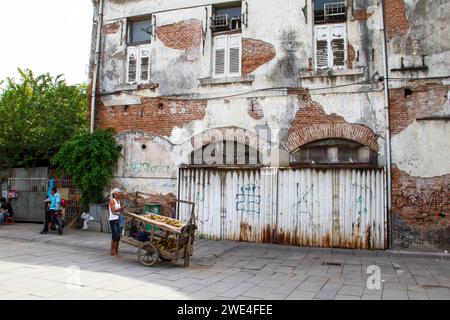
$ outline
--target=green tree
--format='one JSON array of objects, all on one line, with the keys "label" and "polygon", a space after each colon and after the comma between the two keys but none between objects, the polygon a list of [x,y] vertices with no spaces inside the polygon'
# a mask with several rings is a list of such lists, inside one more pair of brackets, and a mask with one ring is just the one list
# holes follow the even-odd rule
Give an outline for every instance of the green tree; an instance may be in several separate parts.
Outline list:
[{"label": "green tree", "polygon": [[78,132],[87,130],[87,85],[68,85],[60,76],[53,78],[48,73],[35,77],[31,71],[23,71],[19,69],[21,79],[17,82],[10,78],[0,84],[0,167],[21,167],[44,166],[48,165],[53,155],[57,152],[64,142]]},{"label": "green tree", "polygon": [[109,129],[103,130],[99,129],[93,133],[83,132],[76,135],[71,139],[66,142],[52,160],[52,164],[58,167],[59,173],[67,175],[72,178],[74,183],[82,192],[82,202],[85,207],[90,203],[99,203],[103,201],[103,192],[112,180],[114,171],[120,152],[114,137],[114,129]]}]

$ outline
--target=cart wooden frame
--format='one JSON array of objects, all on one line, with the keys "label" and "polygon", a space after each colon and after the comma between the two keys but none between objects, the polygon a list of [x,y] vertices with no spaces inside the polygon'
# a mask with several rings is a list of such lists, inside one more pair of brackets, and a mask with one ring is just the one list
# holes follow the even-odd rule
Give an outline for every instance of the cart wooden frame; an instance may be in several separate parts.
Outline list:
[{"label": "cart wooden frame", "polygon": [[[156,264],[159,259],[167,261],[176,261],[182,258],[184,259],[184,267],[188,267],[190,258],[193,253],[193,245],[196,227],[194,210],[195,206],[193,202],[176,199],[175,202],[179,204],[187,204],[191,206],[191,215],[189,221],[178,228],[155,220],[149,219],[131,212],[125,211],[119,214],[125,218],[126,223],[141,222],[143,225],[152,227],[149,233],[149,241],[145,242],[140,241],[130,236],[126,235],[121,235],[121,242],[138,248],[137,253],[138,258],[141,263],[146,266],[152,266]],[[175,239],[176,245],[175,252],[170,252],[165,250],[161,250],[157,245],[157,241],[163,239],[168,239],[172,235]],[[160,229],[162,232],[155,232],[155,227]],[[149,195],[142,193],[138,193],[144,195]]]}]

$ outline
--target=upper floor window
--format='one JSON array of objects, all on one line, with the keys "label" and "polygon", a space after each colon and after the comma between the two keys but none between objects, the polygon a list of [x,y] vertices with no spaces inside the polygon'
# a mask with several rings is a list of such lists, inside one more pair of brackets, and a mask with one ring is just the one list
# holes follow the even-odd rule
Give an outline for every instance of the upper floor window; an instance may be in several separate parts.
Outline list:
[{"label": "upper floor window", "polygon": [[347,49],[346,28],[345,24],[326,24],[324,25],[319,25],[315,26],[315,39],[316,61],[316,69],[345,69],[347,60]]},{"label": "upper floor window", "polygon": [[152,16],[144,16],[146,17],[132,18],[128,19],[128,41],[127,64],[127,72],[126,76],[127,82],[131,84],[138,83],[140,84],[149,82],[150,78],[150,45],[153,33]]},{"label": "upper floor window", "polygon": [[314,0],[314,22],[315,26],[314,30],[315,34],[315,65],[317,70],[330,69],[346,69],[348,53],[347,52],[347,36],[346,32],[347,10],[347,3],[343,0]]},{"label": "upper floor window", "polygon": [[347,18],[347,5],[345,0],[314,0],[314,24],[346,22]]},{"label": "upper floor window", "polygon": [[327,139],[312,142],[303,146],[291,155],[290,163],[294,164],[329,165],[343,164],[348,165],[377,165],[377,153],[368,147],[353,141],[341,139]]},{"label": "upper floor window", "polygon": [[237,77],[241,75],[241,52],[242,42],[240,34],[230,34],[228,35],[222,35],[214,37],[214,77],[219,78],[233,77]]},{"label": "upper floor window", "polygon": [[211,28],[213,32],[217,32],[235,30],[241,30],[242,26],[242,2],[236,2],[236,3],[221,5],[217,5],[213,7],[213,14],[211,20]]},{"label": "upper floor window", "polygon": [[152,34],[153,33],[152,26],[152,21],[151,16],[141,17],[137,18],[129,19],[128,40],[129,45],[136,45],[147,44],[151,42]]}]

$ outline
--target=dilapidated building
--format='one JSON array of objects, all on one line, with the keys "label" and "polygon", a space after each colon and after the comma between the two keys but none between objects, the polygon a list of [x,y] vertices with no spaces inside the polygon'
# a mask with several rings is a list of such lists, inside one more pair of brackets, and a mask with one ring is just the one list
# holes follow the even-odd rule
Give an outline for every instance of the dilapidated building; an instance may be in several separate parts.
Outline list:
[{"label": "dilapidated building", "polygon": [[445,247],[450,241],[450,130],[449,117],[450,63],[450,1],[400,0],[164,0],[98,0],[94,2],[94,19],[91,71],[92,78],[91,129],[114,127],[122,153],[114,183],[131,192],[138,190],[159,195],[156,200],[166,204],[174,197],[195,201],[200,235],[211,238],[310,246],[371,249]]}]

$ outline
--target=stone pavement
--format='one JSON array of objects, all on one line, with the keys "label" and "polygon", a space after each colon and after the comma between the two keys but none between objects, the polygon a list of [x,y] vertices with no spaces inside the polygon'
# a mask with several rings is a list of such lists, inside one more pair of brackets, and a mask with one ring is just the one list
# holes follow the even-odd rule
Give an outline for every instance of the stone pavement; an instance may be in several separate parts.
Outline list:
[{"label": "stone pavement", "polygon": [[[414,300],[431,299],[450,300],[450,260],[448,255],[432,254],[428,255],[393,252],[306,248],[274,245],[200,240],[196,240],[190,268],[184,269],[181,262],[161,262],[151,268],[142,266],[137,260],[135,248],[121,244],[122,259],[108,256],[109,234],[66,229],[64,236],[39,234],[41,226],[32,224],[17,224],[13,226],[0,226],[0,299],[208,299],[229,299],[244,300],[248,299],[299,300],[321,299],[326,300],[400,300],[407,299]],[[368,289],[367,279],[377,274],[367,272],[368,266],[373,266],[380,271],[381,289]]]}]

